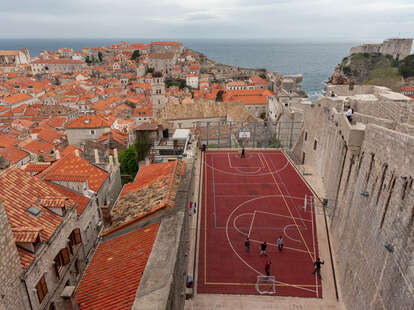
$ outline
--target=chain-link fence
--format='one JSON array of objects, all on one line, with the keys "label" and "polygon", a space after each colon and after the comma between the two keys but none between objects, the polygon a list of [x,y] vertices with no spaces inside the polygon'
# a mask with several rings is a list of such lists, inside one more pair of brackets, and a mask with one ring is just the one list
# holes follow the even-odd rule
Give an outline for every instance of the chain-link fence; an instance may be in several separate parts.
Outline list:
[{"label": "chain-link fence", "polygon": [[251,148],[280,148],[291,149],[297,141],[301,133],[303,126],[303,121],[281,122],[257,121],[259,122],[247,121],[206,121],[206,122],[196,122],[196,131],[199,138],[200,145],[204,144],[209,148],[237,148],[242,147]]}]

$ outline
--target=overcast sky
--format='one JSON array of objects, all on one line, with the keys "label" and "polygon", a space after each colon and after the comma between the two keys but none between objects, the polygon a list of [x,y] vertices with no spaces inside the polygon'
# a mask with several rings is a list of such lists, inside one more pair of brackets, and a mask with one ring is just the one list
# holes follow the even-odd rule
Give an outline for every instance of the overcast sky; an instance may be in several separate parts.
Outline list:
[{"label": "overcast sky", "polygon": [[371,40],[380,40],[390,37],[414,37],[414,0],[238,0],[23,0],[1,0],[0,11],[0,38],[162,38],[281,38]]}]

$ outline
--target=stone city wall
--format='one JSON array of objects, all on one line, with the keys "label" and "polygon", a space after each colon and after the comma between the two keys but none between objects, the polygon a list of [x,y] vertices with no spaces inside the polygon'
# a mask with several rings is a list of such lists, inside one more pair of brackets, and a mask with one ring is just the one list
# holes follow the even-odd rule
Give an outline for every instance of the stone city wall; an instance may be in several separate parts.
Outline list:
[{"label": "stone city wall", "polygon": [[414,296],[414,243],[412,238],[414,223],[414,193],[412,181],[414,177],[414,137],[369,124],[366,129],[365,139],[360,152],[347,157],[341,178],[339,195],[331,225],[340,285],[344,301],[351,309],[411,309]]}]

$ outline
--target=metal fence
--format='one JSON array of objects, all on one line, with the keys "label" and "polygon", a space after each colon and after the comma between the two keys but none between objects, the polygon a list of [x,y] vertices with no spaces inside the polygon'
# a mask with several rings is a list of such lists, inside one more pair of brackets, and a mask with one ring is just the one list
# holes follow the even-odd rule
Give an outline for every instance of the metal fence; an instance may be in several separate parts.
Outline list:
[{"label": "metal fence", "polygon": [[196,122],[196,132],[199,138],[200,145],[204,144],[210,148],[237,148],[242,147],[251,148],[280,148],[291,149],[297,141],[302,131],[303,125],[303,121],[292,121],[278,122],[262,121],[258,122],[250,121],[206,121],[206,122]]}]

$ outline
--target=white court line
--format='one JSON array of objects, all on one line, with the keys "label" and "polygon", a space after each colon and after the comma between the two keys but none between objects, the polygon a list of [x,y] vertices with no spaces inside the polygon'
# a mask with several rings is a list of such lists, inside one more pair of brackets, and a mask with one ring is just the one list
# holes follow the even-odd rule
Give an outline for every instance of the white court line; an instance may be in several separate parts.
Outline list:
[{"label": "white court line", "polygon": [[[244,260],[238,253],[234,248],[232,242],[230,241],[228,229],[229,225],[229,222],[231,217],[234,213],[237,210],[242,206],[255,200],[260,199],[258,198],[253,198],[242,203],[235,208],[233,210],[228,217],[226,223],[226,237],[229,244],[231,248],[235,254],[245,265],[258,274],[263,276],[264,274],[260,272],[253,267]],[[286,283],[280,281],[276,281],[274,282],[288,286],[294,287],[314,293],[314,291],[310,289],[295,285]]]},{"label": "white court line", "polygon": [[[256,210],[256,212],[261,213],[262,213],[278,216],[285,217],[290,219],[292,218],[291,216],[287,216],[276,213],[272,213],[258,210]],[[311,222],[311,220],[303,219],[305,221]],[[294,217],[296,219],[300,219],[295,217]]]},{"label": "white court line", "polygon": [[256,212],[257,211],[254,211],[252,220],[250,226],[249,232],[248,235],[248,239],[250,236],[253,225]]},{"label": "white court line", "polygon": [[248,236],[249,235],[239,230],[237,224],[236,226],[236,221],[237,221],[239,217],[246,215],[253,215],[253,213],[245,213],[241,214],[234,218],[233,222],[233,226],[237,232],[238,231],[240,234]]},{"label": "white court line", "polygon": [[290,162],[286,161],[285,165],[278,170],[274,171],[267,172],[253,175],[248,173],[239,173],[229,172],[224,170],[218,169],[211,165],[209,165],[206,161],[205,166],[217,171],[218,172],[225,174],[239,176],[252,177],[261,176],[270,175],[274,173],[277,173],[286,169],[286,167],[290,164],[288,163]]},{"label": "white court line", "polygon": [[[231,198],[244,197],[242,196],[249,197],[267,198],[271,197],[272,198],[283,198],[283,197],[287,198],[303,200],[303,197],[298,197],[282,195],[260,195],[262,196],[255,195],[216,195],[216,197],[227,197]],[[274,182],[273,184],[275,184]]]},{"label": "white court line", "polygon": [[300,240],[294,239],[294,238],[289,236],[286,231],[287,228],[290,227],[294,227],[295,229],[295,230],[299,228],[294,224],[290,224],[292,225],[286,225],[284,228],[284,233],[287,238],[293,241],[302,243],[302,241]]},{"label": "white court line", "polygon": [[[314,228],[314,223],[313,214],[311,214],[312,218],[312,238],[313,244],[314,256],[314,260],[316,257],[316,249],[315,245]],[[318,278],[316,273],[315,273],[316,293],[317,297],[319,297],[319,290],[317,286],[318,286]]]},{"label": "white court line", "polygon": [[[214,200],[213,198],[214,212],[214,227],[216,228],[217,224],[216,226],[216,202],[215,185],[215,172],[213,169],[212,173],[213,189],[213,194]],[[213,166],[214,165],[213,162],[214,162],[213,159],[213,155],[211,160]]]},{"label": "white court line", "polygon": [[274,182],[272,183],[246,183],[242,182],[244,183],[230,182],[217,182],[214,184],[227,185],[272,185],[276,184]]},{"label": "white court line", "polygon": [[[228,157],[229,166],[230,168],[238,171],[242,173],[252,174],[256,174],[257,173],[262,169],[264,168],[262,167],[234,167],[232,166],[230,157],[229,153],[227,153]],[[241,171],[240,168],[256,168],[256,171],[248,172],[250,171]],[[247,158],[243,158],[245,159],[249,158],[248,156]]]},{"label": "white court line", "polygon": [[[283,249],[288,249],[294,251],[301,252],[307,254],[308,254],[308,251],[303,250],[295,248],[287,247],[288,246],[283,246]],[[250,239],[251,242],[259,243],[260,244],[264,242],[261,241]],[[274,246],[274,247],[278,247],[277,244],[269,243],[267,243],[267,245]]]}]

